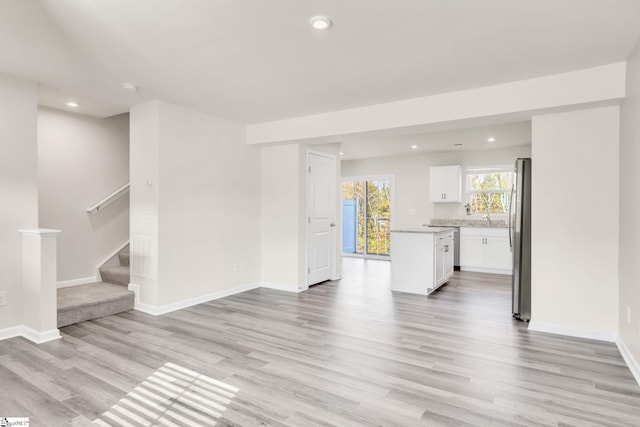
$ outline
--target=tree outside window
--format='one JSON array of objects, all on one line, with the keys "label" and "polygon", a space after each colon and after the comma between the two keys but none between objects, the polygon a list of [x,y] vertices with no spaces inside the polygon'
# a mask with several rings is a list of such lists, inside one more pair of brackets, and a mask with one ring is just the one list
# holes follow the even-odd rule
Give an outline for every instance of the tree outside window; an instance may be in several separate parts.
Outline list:
[{"label": "tree outside window", "polygon": [[472,213],[507,214],[509,211],[511,192],[514,177],[513,168],[509,166],[502,167],[482,168],[470,168],[467,172],[467,199]]},{"label": "tree outside window", "polygon": [[387,178],[378,180],[343,182],[343,200],[356,200],[357,211],[356,238],[356,253],[370,255],[390,255],[391,208],[390,204],[391,198],[391,182]]}]

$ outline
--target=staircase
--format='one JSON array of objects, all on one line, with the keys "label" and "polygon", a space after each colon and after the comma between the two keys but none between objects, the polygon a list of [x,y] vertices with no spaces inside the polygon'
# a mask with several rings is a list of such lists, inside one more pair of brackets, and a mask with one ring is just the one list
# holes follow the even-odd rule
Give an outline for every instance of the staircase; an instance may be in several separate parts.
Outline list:
[{"label": "staircase", "polygon": [[129,253],[129,244],[99,270],[102,282],[57,289],[57,303],[58,307],[57,322],[59,328],[65,326],[129,310],[134,307],[134,293],[127,289],[130,280]]}]

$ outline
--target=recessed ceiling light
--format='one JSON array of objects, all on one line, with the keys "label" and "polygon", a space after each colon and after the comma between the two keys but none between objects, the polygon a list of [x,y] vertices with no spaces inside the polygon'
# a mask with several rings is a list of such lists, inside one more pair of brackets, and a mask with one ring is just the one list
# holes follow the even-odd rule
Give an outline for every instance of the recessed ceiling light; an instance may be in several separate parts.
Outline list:
[{"label": "recessed ceiling light", "polygon": [[489,137],[488,139],[487,137],[487,142],[492,143],[496,141],[496,138],[494,137]]},{"label": "recessed ceiling light", "polygon": [[122,82],[121,85],[122,89],[129,92],[136,92],[138,91],[138,87],[132,83],[126,82]]},{"label": "recessed ceiling light", "polygon": [[68,101],[70,102],[66,102],[66,105],[69,107],[75,108],[79,107],[79,104],[77,102],[73,101]]},{"label": "recessed ceiling light", "polygon": [[339,154],[341,156],[345,155],[344,154],[344,152],[340,151]]},{"label": "recessed ceiling light", "polygon": [[315,16],[310,19],[310,23],[312,27],[313,28],[317,30],[325,30],[331,27],[332,26],[332,22],[328,17],[319,15]]},{"label": "recessed ceiling light", "polygon": [[418,148],[418,145],[413,145],[412,144],[411,149],[415,149],[414,150]]}]

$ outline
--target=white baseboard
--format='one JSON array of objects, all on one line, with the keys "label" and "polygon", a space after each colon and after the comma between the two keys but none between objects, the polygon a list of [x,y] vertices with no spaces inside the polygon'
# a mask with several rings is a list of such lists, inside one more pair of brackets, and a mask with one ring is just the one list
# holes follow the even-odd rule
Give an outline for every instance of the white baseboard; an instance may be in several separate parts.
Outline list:
[{"label": "white baseboard", "polygon": [[39,332],[33,329],[23,325],[23,337],[37,344],[43,343],[61,338],[61,336],[58,329],[54,329],[47,331],[43,332]]},{"label": "white baseboard", "polygon": [[460,266],[460,270],[462,271],[469,272],[475,272],[486,273],[497,274],[510,275],[514,273],[511,270],[495,269],[488,268],[472,267]]},{"label": "white baseboard", "polygon": [[21,336],[23,336],[23,328],[21,324],[20,326],[16,326],[8,328],[2,329],[0,331],[0,340],[3,340]]},{"label": "white baseboard", "polygon": [[618,348],[624,360],[629,368],[639,386],[640,384],[640,364],[633,356],[621,338],[618,338],[616,342]]},{"label": "white baseboard", "polygon": [[139,304],[140,290],[140,285],[131,283],[129,283],[128,286],[128,290],[134,292],[134,309]]},{"label": "white baseboard", "polygon": [[527,329],[531,331],[543,332],[574,337],[590,339],[611,342],[616,342],[617,338],[617,334],[612,332],[600,331],[573,327],[569,326],[545,323],[538,322],[531,320]]},{"label": "white baseboard", "polygon": [[[137,296],[134,308],[139,311],[156,316],[161,315],[192,306],[233,295],[239,293],[251,290],[259,287],[259,284],[248,284],[192,298],[161,306],[156,306],[139,302]],[[137,286],[139,291],[139,286],[134,284],[130,284],[128,289],[133,290]]]},{"label": "white baseboard", "polygon": [[134,292],[135,296],[134,309],[142,312],[156,316],[161,315],[192,306],[214,300],[255,289],[261,287],[271,289],[298,293],[307,290],[308,286],[304,285],[300,286],[293,284],[281,284],[270,282],[262,282],[260,283],[252,283],[192,298],[161,306],[156,306],[140,302],[139,298],[140,292],[140,285],[131,283],[128,285],[128,289]]},{"label": "white baseboard", "polygon": [[39,332],[31,328],[24,325],[17,326],[0,330],[0,340],[2,340],[17,337],[23,337],[37,344],[43,343],[61,338],[58,328],[43,332]]},{"label": "white baseboard", "polygon": [[308,286],[304,285],[290,284],[285,284],[270,282],[260,282],[259,287],[290,292],[294,292],[297,293],[302,292],[308,289]]},{"label": "white baseboard", "polygon": [[81,278],[63,281],[60,281],[56,283],[57,288],[62,288],[82,285],[96,282],[96,277],[94,276],[89,276],[87,277]]}]

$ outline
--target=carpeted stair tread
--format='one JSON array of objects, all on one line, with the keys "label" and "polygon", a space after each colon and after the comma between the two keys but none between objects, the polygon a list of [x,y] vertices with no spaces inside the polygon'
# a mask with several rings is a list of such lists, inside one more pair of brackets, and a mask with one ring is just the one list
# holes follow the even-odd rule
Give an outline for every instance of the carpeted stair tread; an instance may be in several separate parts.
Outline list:
[{"label": "carpeted stair tread", "polygon": [[57,315],[58,327],[61,327],[84,321],[114,314],[133,309],[134,305],[134,293],[128,290],[122,286],[110,283],[99,282],[90,284],[57,289],[57,295],[58,313]]},{"label": "carpeted stair tread", "polygon": [[130,266],[121,266],[104,267],[100,269],[100,274],[103,282],[113,283],[114,284],[124,286],[128,286],[130,279]]},{"label": "carpeted stair tread", "polygon": [[130,256],[129,247],[126,247],[126,248],[119,252],[118,255],[119,261],[121,266],[130,266]]}]

